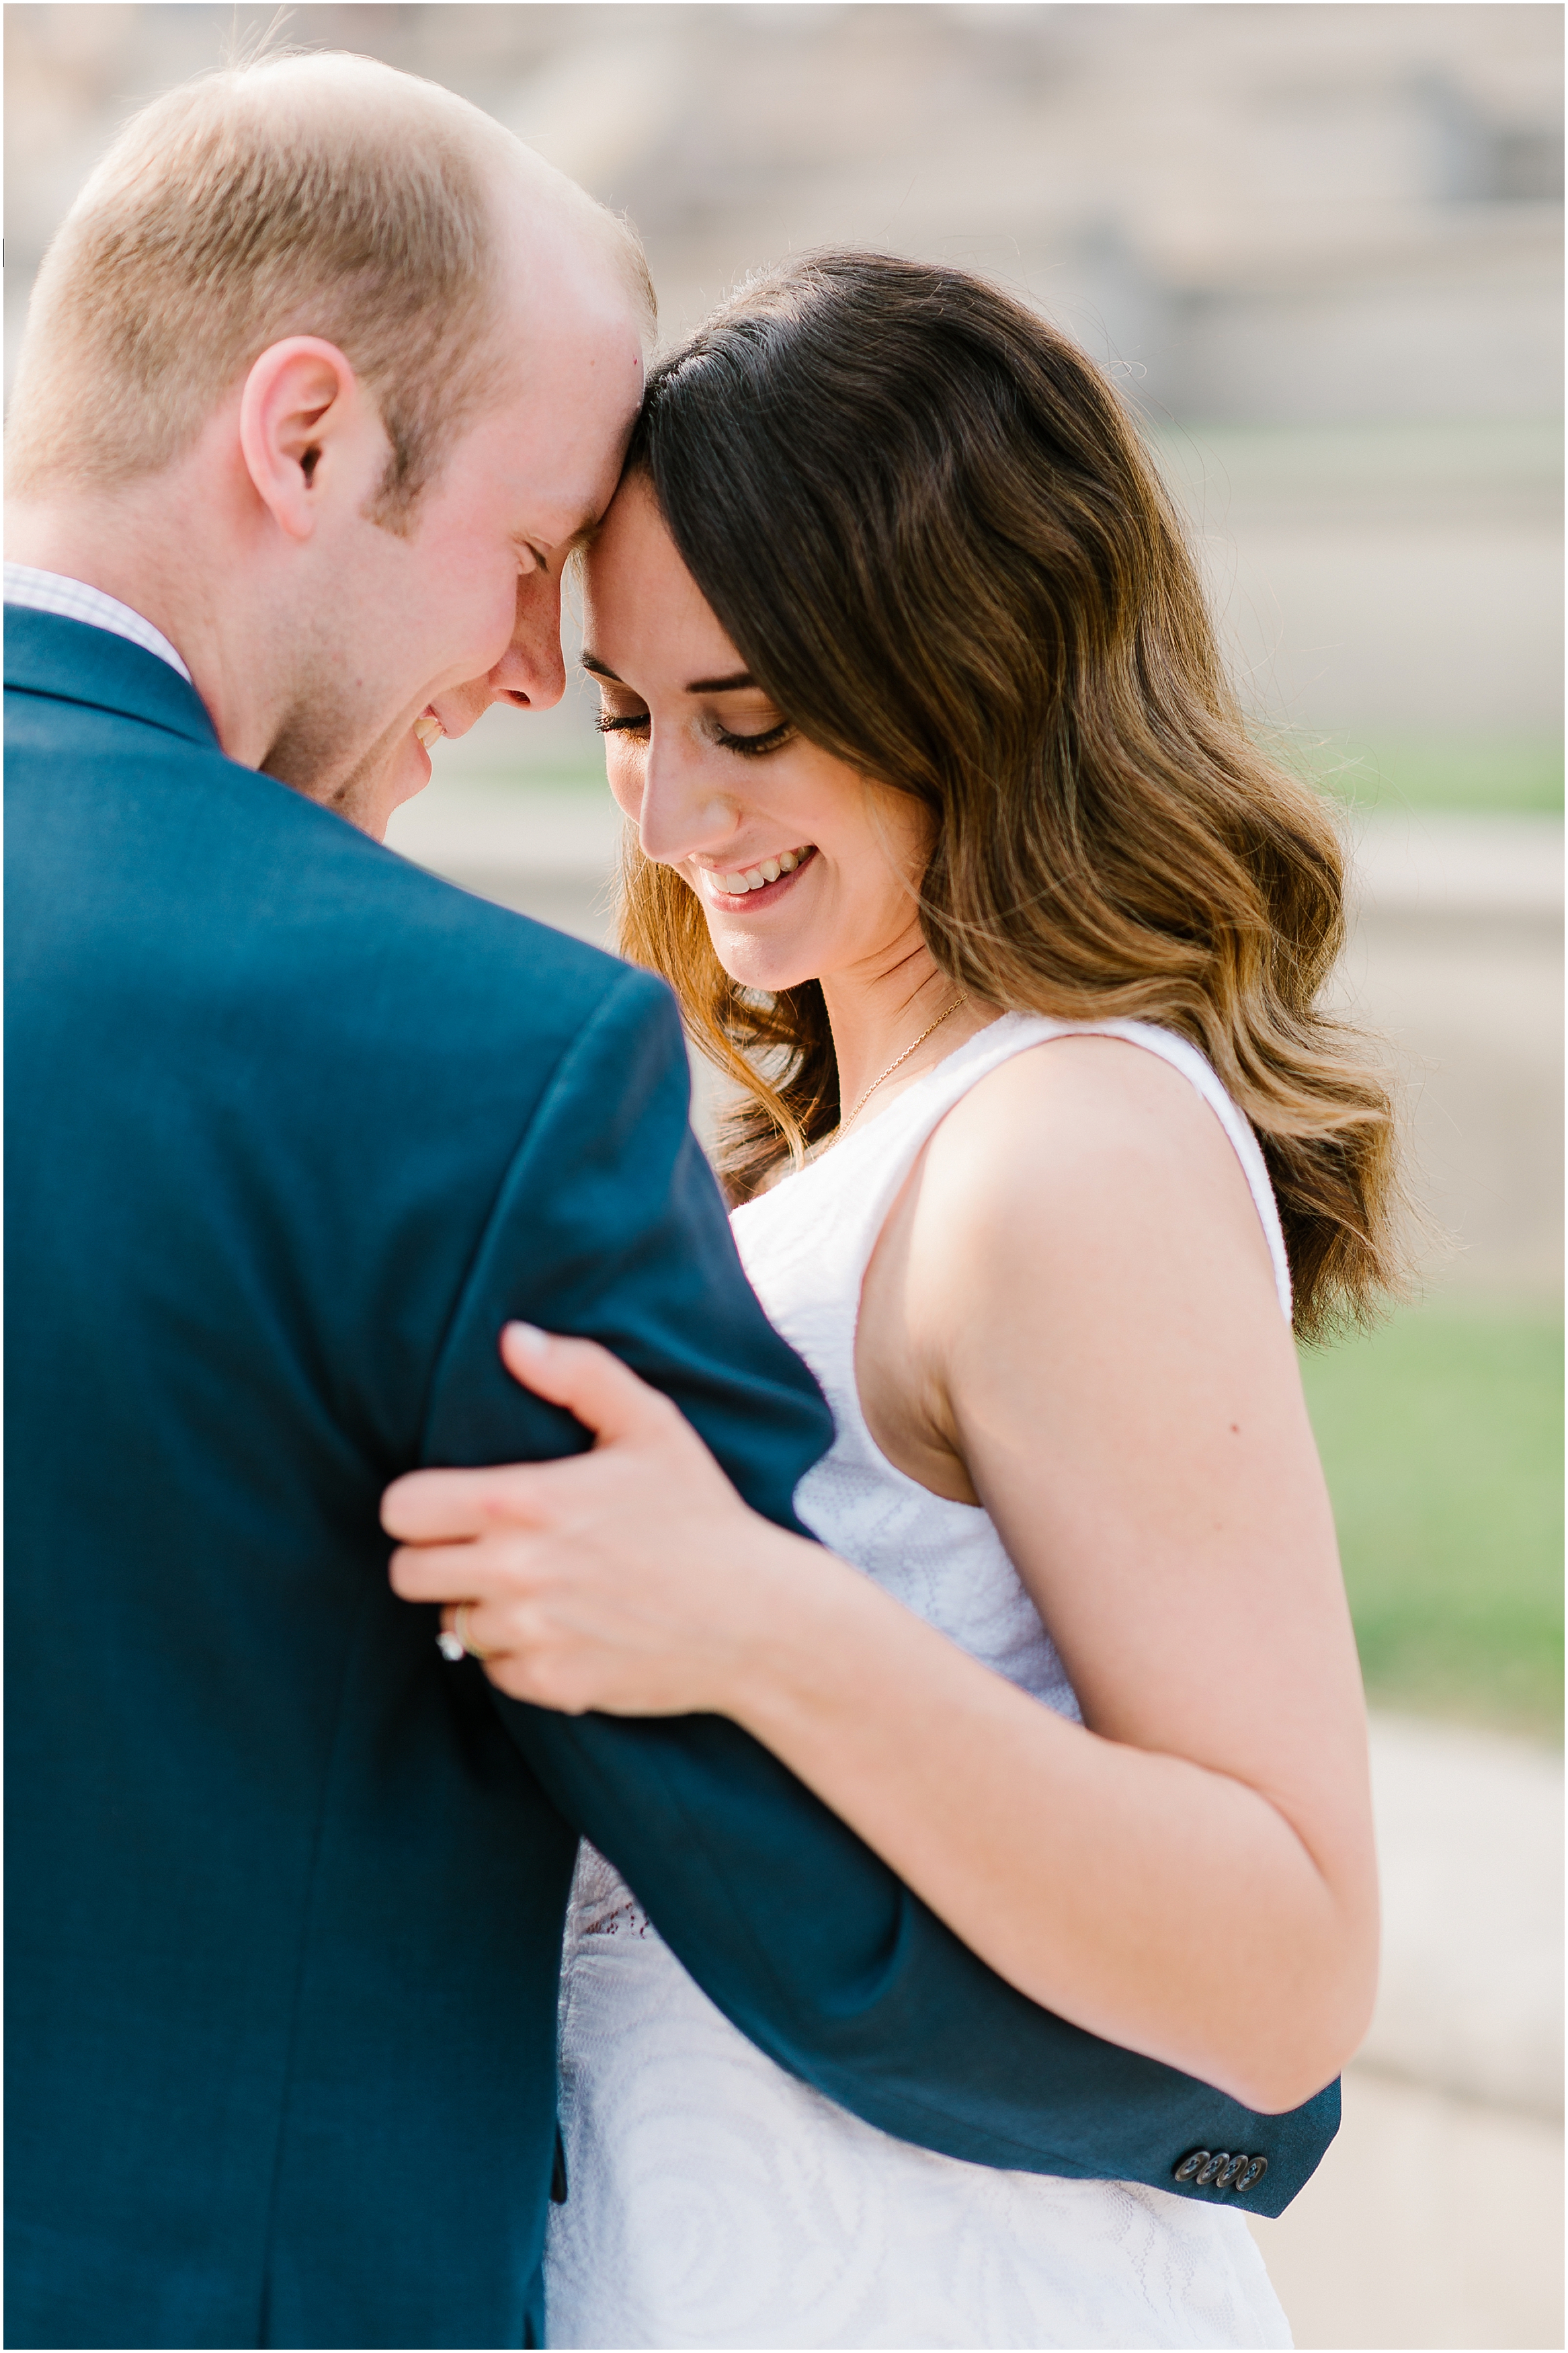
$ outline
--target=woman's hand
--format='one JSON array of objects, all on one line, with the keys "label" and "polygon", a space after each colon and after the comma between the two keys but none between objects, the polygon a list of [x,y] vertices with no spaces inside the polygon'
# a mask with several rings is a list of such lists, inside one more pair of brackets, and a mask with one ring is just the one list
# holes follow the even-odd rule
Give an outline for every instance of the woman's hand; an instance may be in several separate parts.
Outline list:
[{"label": "woman's hand", "polygon": [[819,1548],[775,1527],[746,1506],[677,1407],[598,1345],[510,1324],[501,1335],[502,1361],[525,1388],[570,1411],[595,1435],[592,1451],[545,1463],[412,1472],[391,1484],[383,1501],[383,1526],[400,1542],[389,1568],[394,1588],[405,1600],[443,1602],[443,1626],[451,1630],[458,1605],[467,1604],[460,1633],[496,1686],[511,1696],[570,1714],[594,1709],[629,1715],[742,1711],[742,1694],[767,1651],[771,1598],[785,1577],[798,1604],[803,1576],[853,1575]]},{"label": "woman's hand", "polygon": [[979,1082],[938,1128],[879,1239],[860,1296],[856,1374],[877,1442],[935,1491],[983,1503],[1069,1672],[1085,1721],[1063,1717],[981,1663],[837,1557],[750,1514],[674,1408],[595,1346],[510,1330],[502,1352],[513,1374],[596,1432],[589,1455],[519,1470],[420,1473],[388,1491],[395,1586],[406,1598],[476,1604],[463,1622],[500,1689],[560,1709],[731,1715],[811,1787],[975,1952],[1030,1998],[1091,2031],[1160,2059],[1262,2110],[1293,2107],[1337,2073],[1363,2034],[1375,1981],[1376,1896],[1360,1680],[1329,1509],[1262,1230],[1235,1151],[1187,1082],[1128,1042],[1085,1037],[1022,1053]]}]

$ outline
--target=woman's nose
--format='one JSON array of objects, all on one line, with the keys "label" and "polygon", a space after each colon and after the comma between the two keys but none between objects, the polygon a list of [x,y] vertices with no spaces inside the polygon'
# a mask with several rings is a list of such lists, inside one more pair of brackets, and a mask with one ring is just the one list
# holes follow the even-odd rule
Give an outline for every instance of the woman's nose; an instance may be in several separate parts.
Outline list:
[{"label": "woman's nose", "polygon": [[718,848],[735,835],[740,820],[739,802],[719,786],[700,749],[691,744],[681,729],[660,731],[656,720],[643,769],[641,801],[637,813],[641,848],[648,859],[671,865]]}]

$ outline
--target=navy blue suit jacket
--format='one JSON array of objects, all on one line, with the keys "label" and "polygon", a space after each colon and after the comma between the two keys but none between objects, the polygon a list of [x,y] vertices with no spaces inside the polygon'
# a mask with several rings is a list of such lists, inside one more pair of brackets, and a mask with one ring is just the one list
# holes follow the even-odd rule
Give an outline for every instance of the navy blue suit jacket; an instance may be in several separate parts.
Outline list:
[{"label": "navy blue suit jacket", "polygon": [[756,1307],[688,1121],[684,1050],[668,994],[648,976],[437,881],[274,780],[225,760],[195,692],[154,656],[73,620],[7,611],[9,1079],[9,2336],[12,2346],[508,2346],[539,2340],[539,2258],[554,2145],[554,2008],[563,1909],[579,1831],[614,1859],[711,1998],[779,2062],[883,2128],[983,2163],[1159,2182],[1195,2147],[1268,2157],[1251,2205],[1276,2211],[1315,2165],[1338,2116],[1332,2090],[1289,2118],[1268,2118],[1037,2010],[991,1975],[778,1763],[725,1721],[567,1719],[500,1702],[474,1665],[440,1662],[434,1614],[392,1596],[376,1505],[385,1482],[414,1465],[558,1455],[584,1434],[506,1377],[496,1341],[507,1315],[600,1338],[678,1399],[752,1504],[787,1524],[795,1483],[831,1435],[820,1395]]}]

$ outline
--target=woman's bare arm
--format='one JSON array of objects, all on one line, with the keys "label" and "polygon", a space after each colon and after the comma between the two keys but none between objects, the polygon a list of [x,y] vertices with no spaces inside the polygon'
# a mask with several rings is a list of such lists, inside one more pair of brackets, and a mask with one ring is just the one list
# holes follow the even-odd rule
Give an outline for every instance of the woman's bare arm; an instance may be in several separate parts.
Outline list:
[{"label": "woman's bare arm", "polygon": [[1264,1236],[1240,1165],[1215,1117],[1182,1075],[1133,1044],[1084,1038],[1057,1041],[1009,1060],[944,1121],[886,1226],[863,1291],[857,1374],[872,1432],[899,1466],[941,1492],[985,1504],[1061,1652],[1093,1738],[1034,1721],[1038,1768],[956,1724],[909,1744],[896,1810],[921,1830],[899,1845],[889,1778],[866,1764],[855,1823],[966,1936],[984,1920],[986,1957],[1050,2006],[1270,2106],[1318,2087],[1360,2041],[1374,1989],[1376,1902],[1361,1685],[1329,1508]]},{"label": "woman's bare arm", "polygon": [[387,1526],[413,1543],[394,1562],[396,1586],[410,1599],[484,1598],[468,1623],[500,1687],[546,1704],[639,1713],[714,1709],[743,1723],[840,1813],[980,1955],[1028,1995],[1086,2028],[1185,2069],[1262,2110],[1292,2106],[1335,2073],[1364,2031],[1375,1967],[1375,1894],[1360,1689],[1327,1504],[1255,1209],[1224,1132],[1183,1079],[1133,1046],[1077,1039],[1019,1056],[973,1091],[941,1126],[880,1240],[864,1297],[858,1367],[871,1427],[900,1466],[952,1495],[972,1481],[1042,1610],[1080,1697],[1086,1726],[1063,1721],[959,1651],[834,1556],[749,1514],[673,1409],[584,1343],[508,1344],[513,1368],[602,1431],[595,1452],[563,1463],[493,1472],[419,1474],[389,1492]]}]

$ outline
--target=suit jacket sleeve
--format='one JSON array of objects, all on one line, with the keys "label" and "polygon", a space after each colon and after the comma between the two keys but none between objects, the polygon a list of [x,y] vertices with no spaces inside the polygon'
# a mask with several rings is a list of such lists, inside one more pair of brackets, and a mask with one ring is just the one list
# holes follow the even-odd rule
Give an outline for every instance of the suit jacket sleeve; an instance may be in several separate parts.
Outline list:
[{"label": "suit jacket sleeve", "polygon": [[[1320,2095],[1309,2130],[1291,2135],[1183,2074],[1100,2041],[1032,2004],[984,1966],[833,1813],[740,1727],[715,1716],[643,1720],[555,1715],[497,1697],[510,1729],[559,1809],[613,1861],[693,1978],[745,2034],[785,2068],[871,2123],[915,2144],[992,2166],[1172,2183],[1172,2168],[1194,2146],[1269,2152],[1270,2173],[1248,2204],[1273,2211],[1310,2170],[1333,2128]],[[741,1268],[714,1180],[689,1131],[685,1049],[667,991],[628,972],[569,1050],[507,1173],[442,1351],[426,1414],[424,1460],[451,1464],[555,1457],[586,1444],[579,1425],[511,1383],[496,1351],[508,1315],[601,1341],[677,1400],[752,1507],[792,1527],[794,1487],[831,1440],[831,1419],[811,1377],[767,1323]]]}]

